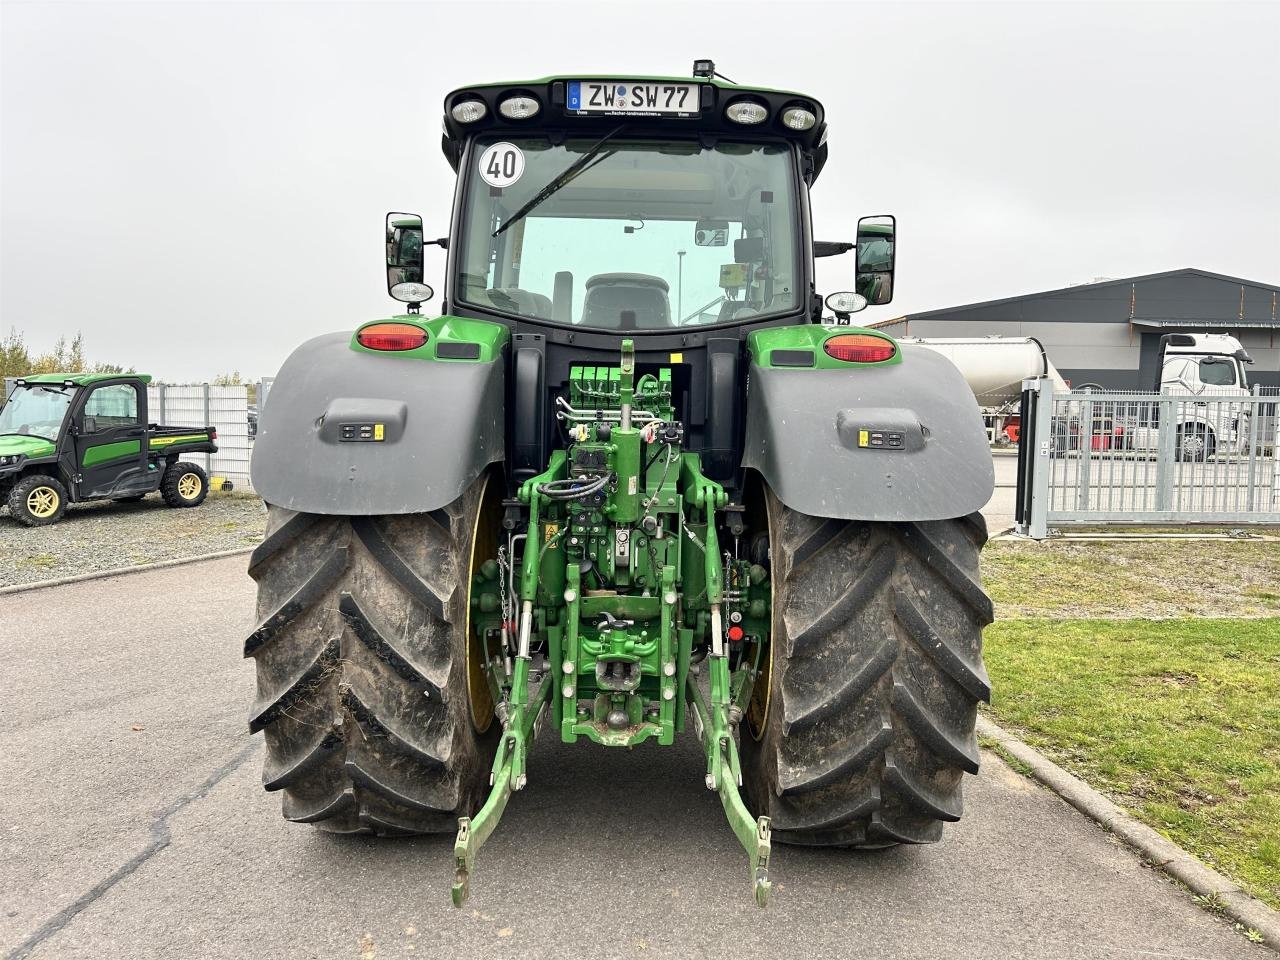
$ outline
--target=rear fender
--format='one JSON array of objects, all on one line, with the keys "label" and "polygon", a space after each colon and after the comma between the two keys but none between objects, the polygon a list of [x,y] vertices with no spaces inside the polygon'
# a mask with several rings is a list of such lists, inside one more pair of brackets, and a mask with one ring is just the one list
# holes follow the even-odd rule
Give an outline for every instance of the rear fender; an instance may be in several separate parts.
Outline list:
[{"label": "rear fender", "polygon": [[251,462],[252,485],[265,501],[295,511],[333,515],[370,515],[416,513],[439,509],[454,501],[490,465],[504,458],[504,327],[499,330],[476,360],[470,351],[454,351],[450,359],[436,359],[420,350],[411,356],[352,349],[351,333],[324,334],[301,345],[285,362],[262,409]]},{"label": "rear fender", "polygon": [[[765,341],[756,340],[752,345],[743,466],[757,470],[787,507],[819,517],[874,521],[923,521],[965,516],[985,506],[994,490],[994,472],[988,441],[976,399],[958,369],[942,355],[922,347],[899,344],[901,362],[840,367],[822,361],[824,368],[773,367]],[[817,354],[825,337],[849,331],[845,328],[810,327],[807,333]]]}]

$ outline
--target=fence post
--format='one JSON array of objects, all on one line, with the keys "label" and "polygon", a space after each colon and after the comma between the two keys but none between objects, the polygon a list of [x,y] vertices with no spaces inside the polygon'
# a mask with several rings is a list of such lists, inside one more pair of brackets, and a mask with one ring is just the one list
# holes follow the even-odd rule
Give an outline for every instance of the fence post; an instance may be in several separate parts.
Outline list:
[{"label": "fence post", "polygon": [[[1032,400],[1032,423],[1022,423],[1020,444],[1033,443],[1035,448],[1025,451],[1025,473],[1020,475],[1019,482],[1028,484],[1030,493],[1028,510],[1015,527],[1016,534],[1043,541],[1048,535],[1047,518],[1048,506],[1049,472],[1052,468],[1051,462],[1054,397],[1052,381],[1045,377],[1023,380],[1022,388],[1030,393]],[[1020,488],[1017,493],[1020,498],[1022,493]]]},{"label": "fence post", "polygon": [[[204,425],[207,426],[211,424],[210,384],[206,381],[203,385],[203,399]],[[206,454],[206,471],[211,475],[213,471],[212,464],[212,454]]]},{"label": "fence post", "polygon": [[1255,510],[1255,493],[1257,461],[1260,457],[1258,430],[1261,417],[1261,396],[1258,384],[1254,384],[1251,389],[1252,403],[1249,408],[1248,462],[1247,483],[1247,511],[1251,513]]},{"label": "fence post", "polygon": [[1082,402],[1080,422],[1084,432],[1080,439],[1077,473],[1076,506],[1077,511],[1087,511],[1090,506],[1090,491],[1092,456],[1094,433],[1094,401],[1087,399]]},{"label": "fence post", "polygon": [[1175,401],[1168,395],[1163,395],[1159,401],[1160,412],[1157,439],[1156,511],[1167,514],[1172,511],[1174,472],[1176,468],[1177,426],[1177,419],[1175,415]]},{"label": "fence post", "polygon": [[157,410],[155,422],[159,425],[165,425],[167,421],[166,406],[166,384],[162,382],[157,385],[158,412]]}]

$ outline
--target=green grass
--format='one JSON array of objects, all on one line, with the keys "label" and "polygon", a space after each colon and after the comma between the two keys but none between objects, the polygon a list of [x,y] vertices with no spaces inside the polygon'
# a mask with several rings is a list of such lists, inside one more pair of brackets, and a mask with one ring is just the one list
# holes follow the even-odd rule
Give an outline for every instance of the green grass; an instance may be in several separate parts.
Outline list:
[{"label": "green grass", "polygon": [[1048,541],[1040,543],[996,540],[983,549],[983,581],[996,604],[998,619],[1013,617],[1247,617],[1280,615],[1280,545],[1274,542],[1173,540],[1167,541]]},{"label": "green grass", "polygon": [[993,715],[1038,749],[1115,800],[1133,814],[1273,906],[1280,907],[1280,618],[1160,620],[1038,619],[997,621],[985,633],[985,657],[994,687]]}]

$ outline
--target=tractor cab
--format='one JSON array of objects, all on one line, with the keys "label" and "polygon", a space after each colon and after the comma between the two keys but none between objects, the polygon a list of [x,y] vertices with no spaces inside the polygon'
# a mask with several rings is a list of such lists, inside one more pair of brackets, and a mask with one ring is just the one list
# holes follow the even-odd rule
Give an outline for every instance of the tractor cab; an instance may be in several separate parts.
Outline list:
[{"label": "tractor cab", "polygon": [[[692,79],[550,78],[527,84],[483,85],[459,89],[446,97],[443,152],[459,175],[448,269],[447,310],[518,324],[555,325],[552,339],[594,344],[632,333],[654,334],[653,346],[699,344],[732,328],[817,320],[822,306],[814,291],[808,192],[826,162],[826,124],[821,103],[803,94],[744,87],[722,80],[709,60],[697,62]],[[879,274],[892,274],[892,218],[880,218],[864,232]],[[884,282],[869,302],[888,303],[892,288]],[[859,266],[860,281],[869,288],[879,277]]]}]

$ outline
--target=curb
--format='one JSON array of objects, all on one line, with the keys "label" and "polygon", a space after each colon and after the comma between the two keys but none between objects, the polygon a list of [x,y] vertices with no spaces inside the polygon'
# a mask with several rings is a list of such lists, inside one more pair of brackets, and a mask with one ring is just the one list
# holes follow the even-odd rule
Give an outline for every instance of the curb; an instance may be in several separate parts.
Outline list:
[{"label": "curb", "polygon": [[33,583],[21,584],[0,587],[0,596],[95,580],[121,576],[204,561],[220,559],[251,553],[257,547],[246,547],[195,556],[166,560],[46,580]]},{"label": "curb", "polygon": [[1068,803],[1132,847],[1147,861],[1181,882],[1198,896],[1215,898],[1222,906],[1222,912],[1246,927],[1254,929],[1264,937],[1265,945],[1274,950],[1280,947],[1280,914],[1151,828],[1139,822],[1085,782],[1067,772],[980,713],[977,719],[977,734],[995,741],[1012,756],[1029,767],[1036,779]]}]

